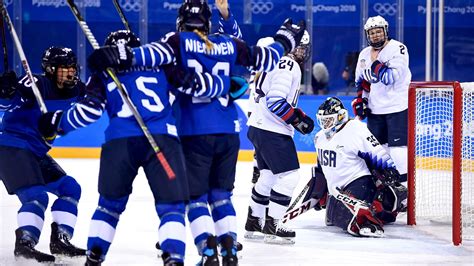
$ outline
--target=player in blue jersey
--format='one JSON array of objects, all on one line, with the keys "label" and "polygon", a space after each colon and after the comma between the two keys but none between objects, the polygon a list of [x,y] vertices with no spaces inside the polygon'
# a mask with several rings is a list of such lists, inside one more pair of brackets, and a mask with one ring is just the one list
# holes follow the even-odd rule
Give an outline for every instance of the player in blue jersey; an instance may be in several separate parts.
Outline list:
[{"label": "player in blue jersey", "polygon": [[[139,166],[143,168],[155,200],[155,209],[161,221],[158,232],[164,265],[183,265],[185,252],[185,201],[189,199],[188,182],[185,172],[184,156],[177,131],[169,97],[169,92],[188,94],[198,97],[215,97],[222,93],[227,94],[230,84],[230,78],[226,76],[222,77],[199,73],[188,75],[171,64],[161,68],[155,68],[139,66],[117,71],[117,75],[154,138],[177,177],[170,180],[155,153],[127,105],[123,101],[113,80],[104,73],[100,76],[107,89],[106,95],[107,99],[106,108],[110,121],[105,133],[106,141],[102,148],[99,178],[99,205],[92,217],[87,247],[87,265],[99,265],[104,261],[113,239],[120,216],[125,209]],[[140,41],[132,32],[123,30],[110,33],[104,45],[125,45],[129,47],[140,47]],[[176,92],[172,86],[178,87]]]},{"label": "player in blue jersey", "polygon": [[[236,226],[235,211],[231,201],[237,158],[240,142],[238,134],[240,128],[235,103],[226,95],[211,99],[201,99],[178,94],[175,103],[177,114],[177,128],[185,152],[191,197],[188,214],[195,243],[203,257],[202,263],[214,265],[219,263],[217,255],[217,243],[221,244],[221,252],[224,264],[237,265],[236,248]],[[276,42],[266,47],[248,47],[244,41],[222,34],[208,35],[210,27],[210,11],[206,2],[196,1],[186,1],[180,8],[177,23],[178,33],[169,33],[159,42],[155,42],[129,50],[116,46],[110,46],[95,50],[88,60],[93,69],[102,70],[108,67],[150,66],[158,66],[176,59],[177,65],[194,73],[209,72],[215,74],[231,75],[236,65],[252,66],[260,71],[271,70],[276,64],[283,53],[291,51],[300,40],[304,31],[304,25],[293,25],[290,20],[286,21],[274,37]],[[208,201],[212,209],[212,219],[208,209]]]},{"label": "player in blue jersey", "polygon": [[[0,130],[0,177],[9,194],[15,194],[21,202],[21,206],[18,212],[18,228],[15,232],[16,238],[14,253],[15,257],[22,257],[43,262],[53,262],[55,257],[35,249],[42,231],[46,209],[48,205],[48,192],[57,196],[51,207],[53,222],[51,226],[50,250],[52,254],[72,256],[85,256],[85,250],[74,246],[69,242],[73,235],[78,213],[77,205],[81,195],[81,187],[75,179],[67,174],[47,152],[51,147],[57,131],[51,130],[60,119],[62,111],[72,107],[74,115],[69,118],[72,123],[81,124],[85,121],[96,118],[96,111],[89,113],[91,107],[100,111],[101,103],[100,96],[94,87],[84,85],[77,77],[78,71],[77,58],[70,48],[52,46],[45,51],[42,58],[43,75],[34,75],[37,85],[47,107],[51,112],[42,115],[32,91],[32,85],[27,76],[20,77],[18,82],[13,73],[2,77],[0,83],[0,107],[5,111]],[[73,130],[69,126],[66,131]]]}]

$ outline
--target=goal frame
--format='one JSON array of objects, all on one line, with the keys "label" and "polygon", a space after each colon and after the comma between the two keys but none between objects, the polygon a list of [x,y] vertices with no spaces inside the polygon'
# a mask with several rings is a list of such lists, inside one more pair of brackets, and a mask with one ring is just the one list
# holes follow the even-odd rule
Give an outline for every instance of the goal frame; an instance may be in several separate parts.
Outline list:
[{"label": "goal frame", "polygon": [[452,241],[455,246],[462,244],[461,211],[461,196],[462,186],[461,182],[462,158],[462,118],[463,92],[459,81],[444,81],[438,82],[435,81],[431,82],[412,82],[409,87],[408,114],[408,160],[407,164],[408,186],[408,206],[407,221],[408,225],[416,225],[416,196],[415,189],[416,151],[416,89],[431,89],[453,87],[453,128],[452,141],[453,149],[452,153],[453,157],[452,164],[452,182],[453,186],[452,201]]}]

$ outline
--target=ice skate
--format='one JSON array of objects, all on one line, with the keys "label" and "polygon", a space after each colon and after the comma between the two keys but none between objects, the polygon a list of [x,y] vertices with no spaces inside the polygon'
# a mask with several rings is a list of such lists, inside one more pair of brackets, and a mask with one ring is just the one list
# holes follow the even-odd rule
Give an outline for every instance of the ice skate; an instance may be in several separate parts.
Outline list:
[{"label": "ice skate", "polygon": [[93,247],[87,256],[87,257],[85,265],[88,266],[99,266],[101,265],[103,261],[102,254],[102,250],[98,247]]},{"label": "ice skate", "polygon": [[60,229],[57,223],[53,222],[51,226],[50,249],[51,253],[57,255],[63,255],[71,257],[78,256],[86,256],[86,249],[77,248],[68,241],[71,239],[70,235],[66,232]]},{"label": "ice skate", "polygon": [[207,240],[206,241],[206,247],[203,249],[201,261],[196,265],[203,266],[219,266],[219,260],[217,250],[217,241],[215,236],[208,236]]},{"label": "ice skate", "polygon": [[234,245],[234,239],[229,235],[223,239],[221,246],[222,246],[221,254],[222,256],[222,265],[225,266],[234,266],[238,265],[238,261],[237,252],[238,249],[236,245]]},{"label": "ice skate", "polygon": [[252,210],[250,206],[248,209],[248,215],[247,220],[245,225],[245,229],[246,231],[244,235],[244,238],[252,240],[261,240],[265,237],[264,236],[262,232],[263,223],[263,219],[252,215]]},{"label": "ice skate", "polygon": [[290,245],[295,243],[295,232],[292,230],[285,227],[276,219],[272,217],[267,215],[265,220],[265,224],[263,228],[264,240],[265,243],[274,244]]},{"label": "ice skate", "polygon": [[55,257],[51,255],[39,251],[34,248],[36,244],[28,235],[26,231],[19,229],[15,230],[16,239],[14,253],[15,257],[18,258],[22,257],[28,259],[33,259],[39,262],[55,262]]}]

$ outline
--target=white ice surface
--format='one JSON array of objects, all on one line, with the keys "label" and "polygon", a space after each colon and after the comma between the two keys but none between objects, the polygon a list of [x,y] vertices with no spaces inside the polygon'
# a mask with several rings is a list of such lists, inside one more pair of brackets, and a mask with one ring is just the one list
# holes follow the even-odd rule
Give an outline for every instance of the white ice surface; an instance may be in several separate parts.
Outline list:
[{"label": "white ice surface", "polygon": [[[297,231],[296,244],[292,246],[269,245],[257,242],[250,242],[243,239],[244,227],[251,188],[252,163],[239,161],[237,169],[236,186],[233,200],[237,213],[239,241],[245,246],[241,254],[240,265],[324,265],[332,264],[347,265],[378,265],[382,264],[403,265],[474,265],[474,242],[465,240],[462,246],[454,247],[450,241],[448,227],[419,226],[413,227],[406,225],[406,216],[402,216],[396,223],[385,227],[385,237],[381,239],[355,238],[348,235],[337,228],[324,226],[324,212],[309,211],[292,221],[289,225]],[[121,217],[114,240],[104,265],[162,265],[161,259],[157,258],[154,247],[157,240],[158,219],[153,204],[153,199],[142,170],[135,181],[134,188],[126,209]],[[79,206],[79,215],[73,243],[82,247],[86,246],[89,222],[98,200],[97,183],[99,160],[91,159],[59,159],[59,164],[81,184],[83,193]],[[20,204],[16,196],[9,196],[2,183],[0,187],[0,265],[40,265],[31,261],[22,260],[16,261],[13,256],[14,234],[17,225],[16,214]],[[42,236],[37,247],[40,251],[49,252],[49,243],[51,215],[47,210]],[[188,242],[185,265],[194,265],[199,259],[188,228]],[[295,191],[296,196],[310,177],[310,165],[303,165],[300,171],[301,179]],[[61,259],[62,265],[83,265],[85,259]],[[50,199],[50,206],[54,199],[53,195]]]}]

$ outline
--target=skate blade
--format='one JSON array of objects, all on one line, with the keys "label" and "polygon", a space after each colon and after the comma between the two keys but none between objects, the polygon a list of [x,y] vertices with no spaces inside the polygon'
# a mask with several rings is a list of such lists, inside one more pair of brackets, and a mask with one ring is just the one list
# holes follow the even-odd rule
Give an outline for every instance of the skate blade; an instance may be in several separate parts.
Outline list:
[{"label": "skate blade", "polygon": [[268,244],[288,245],[292,245],[296,243],[295,242],[294,238],[286,238],[280,237],[273,235],[265,235],[264,238],[264,242]]},{"label": "skate blade", "polygon": [[368,228],[362,228],[359,230],[359,234],[364,237],[370,237],[379,238],[384,237],[384,232],[380,230],[375,230],[377,231],[373,232]]},{"label": "skate blade", "polygon": [[248,240],[259,241],[264,239],[264,235],[262,233],[258,232],[246,231],[244,235],[244,238]]}]

